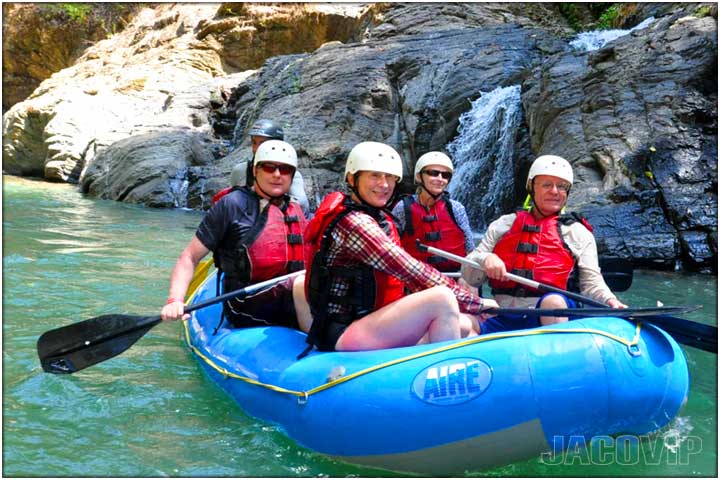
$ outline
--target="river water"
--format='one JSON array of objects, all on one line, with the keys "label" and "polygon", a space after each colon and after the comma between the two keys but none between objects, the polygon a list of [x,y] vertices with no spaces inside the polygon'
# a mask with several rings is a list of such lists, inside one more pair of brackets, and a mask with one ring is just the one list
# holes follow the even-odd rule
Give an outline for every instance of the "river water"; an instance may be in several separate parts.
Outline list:
[{"label": "river water", "polygon": [[[220,389],[210,382],[182,343],[179,324],[163,324],[152,330],[121,356],[69,376],[43,374],[36,357],[36,340],[44,331],[106,313],[156,314],[166,297],[168,278],[177,255],[192,236],[202,214],[178,210],[160,210],[83,198],[74,187],[3,176],[3,475],[28,477],[85,476],[141,477],[298,476],[394,476],[398,474],[340,463],[304,449],[285,437],[278,428],[246,416]],[[604,458],[576,452],[554,459],[537,458],[483,472],[466,472],[470,476],[614,477],[717,476],[717,356],[686,347],[692,377],[689,402],[667,429],[642,440],[639,454],[605,452]],[[668,304],[704,304],[703,310],[686,315],[687,319],[717,324],[717,277],[636,271],[634,287],[620,297],[635,306],[651,306],[659,299]]]}]

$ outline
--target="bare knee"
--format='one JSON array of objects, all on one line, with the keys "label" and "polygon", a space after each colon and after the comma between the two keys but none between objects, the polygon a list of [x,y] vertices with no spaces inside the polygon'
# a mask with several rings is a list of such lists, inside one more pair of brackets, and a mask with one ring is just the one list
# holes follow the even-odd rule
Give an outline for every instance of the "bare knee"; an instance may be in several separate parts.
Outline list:
[{"label": "bare knee", "polygon": [[547,309],[563,309],[568,307],[568,306],[564,298],[560,295],[554,294],[545,296],[540,304],[540,308]]},{"label": "bare knee", "polygon": [[299,326],[303,332],[308,333],[312,324],[313,320],[309,304],[305,296],[304,283],[305,275],[299,275],[294,279],[293,288],[293,301]]},{"label": "bare knee", "polygon": [[[564,298],[560,295],[553,294],[545,296],[540,304],[540,308],[545,309],[566,309],[568,306]],[[568,317],[546,316],[540,316],[540,323],[543,325],[549,325],[568,321]]]},{"label": "bare knee", "polygon": [[438,309],[440,314],[445,313],[459,315],[459,306],[456,297],[450,288],[442,285],[438,285],[430,288],[425,291],[429,305],[427,306],[432,306]]}]

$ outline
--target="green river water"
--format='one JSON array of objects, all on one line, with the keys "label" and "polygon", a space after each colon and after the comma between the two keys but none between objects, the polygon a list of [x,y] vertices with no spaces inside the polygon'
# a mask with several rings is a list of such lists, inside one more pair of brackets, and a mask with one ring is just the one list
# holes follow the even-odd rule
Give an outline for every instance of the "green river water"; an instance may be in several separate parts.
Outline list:
[{"label": "green river water", "polygon": [[[107,313],[156,314],[165,300],[169,275],[176,257],[192,235],[202,216],[199,212],[160,210],[83,198],[74,187],[3,176],[3,475],[24,477],[105,476],[121,477],[324,476],[399,476],[392,472],[369,469],[337,462],[298,446],[274,426],[247,416],[206,377],[181,340],[179,324],[164,324],[153,329],[123,355],[68,377],[42,373],[35,349],[38,336],[48,329]],[[717,476],[717,356],[685,347],[690,367],[691,389],[688,403],[667,428],[640,441],[640,454],[606,456],[602,461],[579,451],[551,461],[536,458],[483,472],[467,472],[468,476],[612,477]],[[666,304],[704,304],[703,310],[685,316],[689,319],[713,324],[717,323],[717,277],[638,271],[632,289],[620,297],[634,306],[653,306],[658,298]]]}]

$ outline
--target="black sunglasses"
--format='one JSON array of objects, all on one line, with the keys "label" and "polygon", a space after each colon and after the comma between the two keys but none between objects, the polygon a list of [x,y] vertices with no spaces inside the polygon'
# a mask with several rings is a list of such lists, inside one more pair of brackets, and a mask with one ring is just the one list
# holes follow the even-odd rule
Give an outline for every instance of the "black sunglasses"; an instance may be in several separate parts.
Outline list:
[{"label": "black sunglasses", "polygon": [[294,167],[285,164],[259,163],[258,168],[263,170],[265,173],[272,174],[278,169],[281,175],[288,175],[294,172]]},{"label": "black sunglasses", "polygon": [[439,174],[443,179],[448,180],[451,178],[453,172],[441,171],[433,169],[429,169],[431,170],[424,170],[421,172],[428,175],[431,177],[437,177]]}]

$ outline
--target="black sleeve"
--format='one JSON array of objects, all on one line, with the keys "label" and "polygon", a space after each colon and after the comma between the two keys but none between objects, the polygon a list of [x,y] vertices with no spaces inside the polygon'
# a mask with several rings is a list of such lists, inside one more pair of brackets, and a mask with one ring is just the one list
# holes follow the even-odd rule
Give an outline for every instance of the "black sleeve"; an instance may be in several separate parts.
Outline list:
[{"label": "black sleeve", "polygon": [[223,197],[208,210],[196,231],[196,235],[202,244],[211,251],[216,252],[218,248],[224,248],[228,242],[232,244],[242,240],[255,223],[259,213],[259,200],[243,188],[232,191]]},{"label": "black sleeve", "polygon": [[226,229],[230,222],[228,207],[228,202],[226,201],[227,195],[226,195],[208,210],[196,231],[196,235],[199,240],[208,250],[215,251],[226,233]]}]

